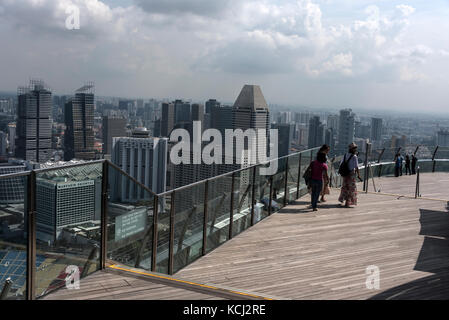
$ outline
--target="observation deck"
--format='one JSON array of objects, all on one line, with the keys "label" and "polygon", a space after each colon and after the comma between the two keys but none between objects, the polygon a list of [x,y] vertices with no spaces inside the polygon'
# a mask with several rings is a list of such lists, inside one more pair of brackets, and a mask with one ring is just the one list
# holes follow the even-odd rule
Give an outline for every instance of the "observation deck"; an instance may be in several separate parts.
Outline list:
[{"label": "observation deck", "polygon": [[[388,177],[375,178],[376,188],[381,188],[381,193],[359,191],[358,206],[351,208],[341,207],[337,200],[339,189],[332,189],[326,203],[319,203],[319,211],[313,212],[309,207],[309,196],[304,196],[235,237],[176,273],[173,277],[167,276],[163,284],[155,276],[163,275],[122,266],[119,275],[114,267],[97,272],[81,280],[81,290],[62,289],[46,296],[45,299],[242,299],[250,298],[269,299],[449,299],[449,214],[445,198],[449,185],[449,173],[421,173],[421,197],[414,199],[416,176]],[[379,270],[379,289],[367,289],[367,266],[377,266]],[[141,279],[136,271],[149,275]],[[225,295],[232,290],[235,296]]]}]

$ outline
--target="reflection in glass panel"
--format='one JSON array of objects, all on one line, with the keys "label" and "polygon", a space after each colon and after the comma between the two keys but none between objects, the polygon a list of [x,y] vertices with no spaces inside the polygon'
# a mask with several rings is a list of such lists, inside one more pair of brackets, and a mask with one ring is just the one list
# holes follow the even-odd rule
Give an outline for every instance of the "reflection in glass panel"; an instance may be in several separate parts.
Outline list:
[{"label": "reflection in glass panel", "polygon": [[229,234],[230,210],[232,179],[232,175],[229,175],[209,181],[208,198],[208,210],[207,233],[207,243],[206,250],[209,251],[217,247],[228,240]]},{"label": "reflection in glass panel", "polygon": [[[0,177],[0,292],[2,291],[8,278],[12,281],[9,292],[6,299],[26,299],[26,294],[27,239],[25,213],[27,208],[26,204],[27,176],[18,177],[5,179]],[[44,256],[38,255],[39,262],[43,260]],[[13,172],[4,172],[8,174]]]},{"label": "reflection in glass panel", "polygon": [[251,217],[252,185],[253,168],[249,168],[239,172],[235,174],[234,200],[233,227],[233,236],[237,235],[251,226]]},{"label": "reflection in glass panel", "polygon": [[37,250],[36,273],[36,296],[39,297],[65,285],[65,279],[71,271],[69,266],[77,266],[81,277],[99,269],[99,265],[101,204],[102,164],[98,164],[88,164],[70,168],[60,168],[36,174],[36,246]]},{"label": "reflection in glass panel", "polygon": [[107,219],[107,258],[113,261],[129,266],[143,268],[149,270],[151,267],[152,247],[153,215],[154,198],[152,194],[118,170],[109,165],[109,175]]},{"label": "reflection in glass panel", "polygon": [[172,198],[172,194],[168,194],[163,196],[158,197],[158,220],[157,227],[158,225],[157,246],[156,269],[157,272],[168,274],[169,252],[170,228],[170,217]]},{"label": "reflection in glass panel", "polygon": [[179,190],[175,192],[174,243],[174,250],[173,271],[174,273],[201,256],[202,252],[203,236],[204,208],[205,182]]},{"label": "reflection in glass panel", "polygon": [[288,161],[288,165],[287,186],[287,204],[296,200],[297,186],[298,177],[299,159],[299,154],[295,155],[293,155],[289,157]]},{"label": "reflection in glass panel", "polygon": [[283,158],[278,160],[278,169],[277,173],[273,177],[273,192],[272,196],[273,206],[273,212],[280,210],[284,206],[285,188],[285,170],[287,163],[287,158]]},{"label": "reflection in glass panel", "polygon": [[264,164],[259,166],[258,166],[256,170],[255,191],[254,219],[255,224],[256,223],[261,220],[268,216],[268,212],[270,185],[270,175],[265,175],[262,169],[269,166]]}]

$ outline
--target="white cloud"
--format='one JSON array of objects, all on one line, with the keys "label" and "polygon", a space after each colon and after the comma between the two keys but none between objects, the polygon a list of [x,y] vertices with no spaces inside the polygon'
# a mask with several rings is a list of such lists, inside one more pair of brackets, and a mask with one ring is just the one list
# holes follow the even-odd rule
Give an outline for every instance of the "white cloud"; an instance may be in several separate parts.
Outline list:
[{"label": "white cloud", "polygon": [[415,8],[411,6],[403,4],[399,5],[397,5],[396,8],[400,10],[404,16],[408,16],[414,13],[415,12]]},{"label": "white cloud", "polygon": [[[447,48],[441,48],[439,43],[426,43],[427,39],[406,37],[410,24],[417,18],[411,5],[392,5],[382,1],[347,15],[344,20],[330,19],[332,6],[338,11],[339,1],[297,0],[135,0],[131,6],[109,7],[104,0],[0,0],[0,36],[7,45],[0,52],[0,68],[12,77],[0,79],[0,86],[25,81],[30,76],[40,76],[61,85],[64,90],[85,79],[93,79],[114,91],[164,95],[175,89],[194,94],[191,79],[196,79],[198,93],[217,79],[238,79],[246,83],[250,79],[284,76],[291,81],[345,81],[358,83],[415,81],[424,79],[425,68],[437,54],[442,59],[449,55]],[[66,7],[75,4],[81,10],[81,29],[77,31],[65,30]],[[17,61],[21,61],[20,69],[15,68]],[[429,26],[429,30],[434,33],[434,26]]]}]

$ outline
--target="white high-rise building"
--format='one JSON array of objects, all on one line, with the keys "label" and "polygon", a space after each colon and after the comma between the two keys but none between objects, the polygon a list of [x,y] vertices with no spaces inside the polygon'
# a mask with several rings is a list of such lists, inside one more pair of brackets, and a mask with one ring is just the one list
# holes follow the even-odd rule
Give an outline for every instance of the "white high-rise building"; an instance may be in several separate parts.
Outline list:
[{"label": "white high-rise building", "polygon": [[[160,138],[148,137],[148,134],[143,134],[147,130],[141,127],[138,132],[134,132],[133,137],[114,137],[112,149],[112,162],[118,166],[129,175],[156,193],[161,193],[166,191],[167,157],[168,138]],[[145,192],[129,179],[119,175],[116,176],[122,181],[117,181],[113,195],[115,200],[128,201],[147,198],[149,194]]]}]

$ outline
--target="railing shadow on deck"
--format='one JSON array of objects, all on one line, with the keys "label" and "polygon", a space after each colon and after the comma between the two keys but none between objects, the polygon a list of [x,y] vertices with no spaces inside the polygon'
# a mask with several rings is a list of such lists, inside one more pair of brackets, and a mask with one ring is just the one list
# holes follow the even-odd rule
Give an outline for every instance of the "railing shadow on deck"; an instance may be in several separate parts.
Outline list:
[{"label": "railing shadow on deck", "polygon": [[372,300],[393,300],[426,299],[445,300],[449,299],[449,208],[445,211],[439,211],[420,209],[420,217],[421,229],[419,234],[424,236],[424,241],[415,265],[414,270],[433,273],[433,275],[416,280],[382,292],[370,298]]}]

